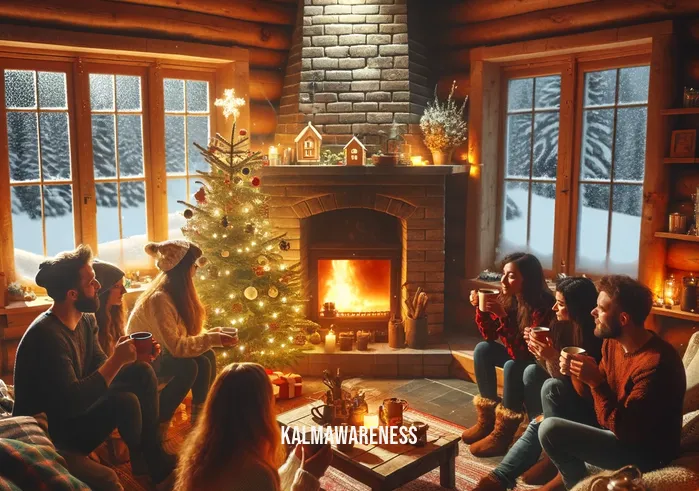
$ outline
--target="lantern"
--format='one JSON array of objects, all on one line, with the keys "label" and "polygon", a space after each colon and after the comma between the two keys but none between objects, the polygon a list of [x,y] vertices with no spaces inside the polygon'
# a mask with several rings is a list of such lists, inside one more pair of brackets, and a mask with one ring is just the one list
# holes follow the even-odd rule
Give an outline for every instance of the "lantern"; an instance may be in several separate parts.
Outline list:
[{"label": "lantern", "polygon": [[664,307],[670,309],[677,304],[677,296],[678,286],[673,274],[664,282],[663,295],[663,301]]}]

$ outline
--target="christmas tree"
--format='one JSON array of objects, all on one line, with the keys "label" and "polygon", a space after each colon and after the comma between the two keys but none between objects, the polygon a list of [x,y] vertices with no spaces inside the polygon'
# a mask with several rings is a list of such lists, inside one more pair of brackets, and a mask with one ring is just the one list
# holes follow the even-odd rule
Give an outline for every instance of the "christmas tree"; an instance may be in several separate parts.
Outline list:
[{"label": "christmas tree", "polygon": [[189,220],[183,230],[184,236],[201,247],[210,262],[197,273],[197,290],[207,310],[208,327],[221,326],[238,328],[239,344],[235,347],[219,350],[218,355],[221,362],[254,361],[270,367],[287,367],[299,353],[306,340],[306,330],[317,325],[304,317],[300,264],[286,265],[280,251],[288,250],[290,246],[283,236],[272,234],[268,216],[268,197],[260,191],[261,180],[257,173],[267,160],[259,153],[248,150],[249,144],[246,129],[236,130],[236,120],[244,100],[236,97],[233,89],[227,89],[224,99],[216,99],[216,106],[222,106],[226,118],[233,116],[234,120],[230,141],[217,133],[206,148],[195,143],[212,169],[208,172],[198,171],[203,185],[195,195],[196,205],[180,201],[186,208],[183,215]]}]

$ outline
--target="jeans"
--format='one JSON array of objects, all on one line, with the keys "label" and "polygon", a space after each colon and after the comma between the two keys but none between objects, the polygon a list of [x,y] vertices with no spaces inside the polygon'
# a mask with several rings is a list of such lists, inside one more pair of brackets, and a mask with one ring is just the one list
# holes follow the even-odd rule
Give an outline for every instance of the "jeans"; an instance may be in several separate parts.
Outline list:
[{"label": "jeans", "polygon": [[560,472],[566,488],[570,489],[587,476],[586,463],[605,469],[616,469],[631,464],[636,465],[643,471],[652,469],[654,463],[657,468],[657,460],[648,455],[649,449],[635,448],[618,440],[614,433],[599,426],[591,402],[580,397],[575,391],[569,379],[550,379],[544,383],[542,391],[542,401],[545,418],[539,429],[540,443]]},{"label": "jeans", "polygon": [[58,451],[66,462],[66,468],[71,474],[85,483],[92,489],[103,491],[123,491],[123,488],[115,471],[110,467],[106,466],[94,461],[86,455],[72,451],[59,449]]},{"label": "jeans", "polygon": [[474,350],[474,360],[476,380],[481,396],[492,400],[498,400],[497,391],[496,367],[504,367],[504,388],[502,404],[505,408],[518,412],[522,411],[525,398],[525,390],[523,376],[525,369],[534,363],[532,360],[512,360],[504,346],[493,341],[481,341]]},{"label": "jeans", "polygon": [[216,374],[216,363],[215,354],[211,349],[199,356],[191,358],[177,358],[166,352],[161,355],[160,363],[156,367],[157,376],[163,379],[173,377],[160,394],[161,421],[167,421],[172,418],[175,411],[191,388],[193,404],[203,404],[205,401]]},{"label": "jeans", "polygon": [[534,363],[525,368],[523,375],[524,393],[524,398],[526,410],[530,421],[533,420],[543,412],[541,392],[545,381],[550,378],[549,374],[540,364]]},{"label": "jeans", "polygon": [[492,472],[501,484],[508,489],[515,487],[517,478],[534,465],[538,460],[541,454],[541,445],[539,441],[538,432],[540,424],[539,422],[532,421],[519,439],[514,443],[498,466]]}]

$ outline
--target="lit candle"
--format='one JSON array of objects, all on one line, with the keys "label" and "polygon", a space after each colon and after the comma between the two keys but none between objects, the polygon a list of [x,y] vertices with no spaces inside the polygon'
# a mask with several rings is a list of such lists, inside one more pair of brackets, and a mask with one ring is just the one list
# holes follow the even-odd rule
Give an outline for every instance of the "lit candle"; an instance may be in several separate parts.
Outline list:
[{"label": "lit candle", "polygon": [[328,353],[333,353],[335,352],[336,344],[336,336],[335,334],[331,329],[326,336],[325,341],[325,352]]},{"label": "lit candle", "polygon": [[269,161],[269,165],[272,166],[277,166],[278,164],[278,155],[277,148],[274,146],[270,146],[269,149],[268,155]]},{"label": "lit candle", "polygon": [[664,283],[664,306],[667,308],[672,308],[675,303],[675,291],[676,287],[675,280],[673,275],[671,275],[670,278],[666,279]]},{"label": "lit candle", "polygon": [[379,428],[379,415],[377,414],[367,414],[365,415],[364,416],[364,427],[371,428]]},{"label": "lit candle", "polygon": [[425,164],[422,159],[422,157],[418,155],[419,156],[411,156],[411,164],[414,166],[421,166],[425,165]]}]

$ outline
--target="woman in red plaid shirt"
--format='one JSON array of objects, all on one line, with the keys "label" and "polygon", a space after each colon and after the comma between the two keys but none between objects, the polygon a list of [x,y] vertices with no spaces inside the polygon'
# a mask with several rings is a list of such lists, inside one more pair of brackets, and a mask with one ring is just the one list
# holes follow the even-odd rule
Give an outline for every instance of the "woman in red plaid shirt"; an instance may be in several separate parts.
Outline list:
[{"label": "woman in red plaid shirt", "polygon": [[[504,455],[524,417],[525,393],[540,399],[541,380],[534,376],[524,377],[525,369],[535,362],[524,338],[524,328],[536,326],[548,326],[553,317],[552,307],[556,300],[546,283],[542,266],[534,255],[523,253],[513,253],[502,261],[501,294],[487,302],[485,313],[478,308],[478,296],[476,291],[471,292],[470,302],[476,307],[475,321],[484,340],[477,345],[474,351],[475,372],[480,395],[473,398],[478,415],[477,424],[462,433],[463,442],[470,444],[470,451],[474,456],[483,457]],[[498,399],[497,390],[496,367],[504,368],[504,387],[502,400]]]}]

